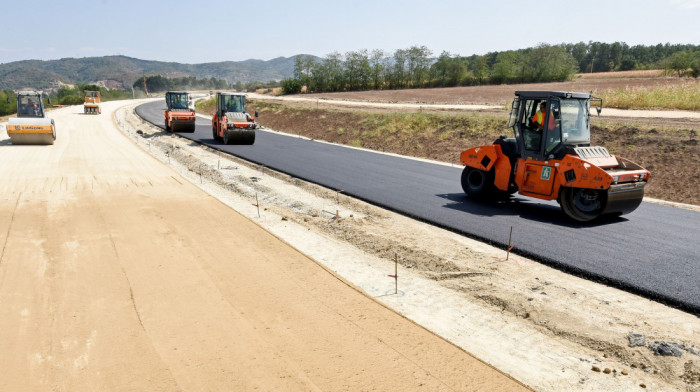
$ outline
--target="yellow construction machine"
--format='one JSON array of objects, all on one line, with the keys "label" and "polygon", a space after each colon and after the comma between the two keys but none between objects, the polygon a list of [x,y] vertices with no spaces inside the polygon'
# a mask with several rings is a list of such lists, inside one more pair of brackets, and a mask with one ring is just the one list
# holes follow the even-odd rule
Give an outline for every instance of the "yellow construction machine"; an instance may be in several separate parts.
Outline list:
[{"label": "yellow construction machine", "polygon": [[84,100],[84,114],[101,114],[100,104],[101,100],[101,96],[100,91],[96,91],[84,90],[85,95]]},{"label": "yellow construction machine", "polygon": [[17,93],[17,117],[8,118],[7,133],[13,145],[26,144],[52,145],[56,139],[56,131],[53,119],[46,117],[41,92],[29,91],[25,91]]}]

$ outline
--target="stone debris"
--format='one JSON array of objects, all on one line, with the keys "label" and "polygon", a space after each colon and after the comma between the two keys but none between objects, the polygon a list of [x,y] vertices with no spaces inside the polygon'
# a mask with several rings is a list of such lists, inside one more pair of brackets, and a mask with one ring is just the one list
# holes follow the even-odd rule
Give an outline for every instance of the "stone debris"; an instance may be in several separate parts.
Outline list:
[{"label": "stone debris", "polygon": [[683,346],[673,342],[663,342],[655,341],[654,344],[650,344],[649,347],[654,353],[655,355],[668,356],[680,357],[683,353]]},{"label": "stone debris", "polygon": [[629,347],[646,346],[646,343],[645,336],[641,334],[633,333],[635,332],[630,332],[627,337],[629,343]]}]

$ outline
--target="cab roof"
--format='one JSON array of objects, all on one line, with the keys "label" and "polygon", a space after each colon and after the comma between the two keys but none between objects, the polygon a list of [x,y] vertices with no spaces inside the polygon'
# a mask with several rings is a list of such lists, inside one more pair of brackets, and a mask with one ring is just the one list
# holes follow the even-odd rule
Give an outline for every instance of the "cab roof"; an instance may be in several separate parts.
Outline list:
[{"label": "cab roof", "polygon": [[550,97],[565,98],[586,99],[590,99],[592,96],[588,93],[574,92],[552,91],[515,91],[515,95],[521,97],[528,99],[545,99]]}]

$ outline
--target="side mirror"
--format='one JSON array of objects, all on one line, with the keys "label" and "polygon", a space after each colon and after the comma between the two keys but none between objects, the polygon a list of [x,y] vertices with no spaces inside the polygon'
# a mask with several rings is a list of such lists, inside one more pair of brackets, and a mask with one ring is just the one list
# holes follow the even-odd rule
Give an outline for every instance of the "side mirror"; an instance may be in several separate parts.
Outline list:
[{"label": "side mirror", "polygon": [[11,104],[11,100],[10,97],[7,97],[7,104]]},{"label": "side mirror", "polygon": [[50,97],[48,97],[48,104],[51,105],[52,105],[52,102]]},{"label": "side mirror", "polygon": [[259,112],[256,110],[254,114],[255,114],[255,118],[259,117]]}]

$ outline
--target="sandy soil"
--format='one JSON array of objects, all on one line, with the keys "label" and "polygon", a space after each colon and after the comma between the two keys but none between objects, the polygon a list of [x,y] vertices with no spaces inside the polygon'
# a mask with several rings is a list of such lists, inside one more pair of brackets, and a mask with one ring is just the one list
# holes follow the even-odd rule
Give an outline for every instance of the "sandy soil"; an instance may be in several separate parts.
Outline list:
[{"label": "sandy soil", "polygon": [[[535,389],[545,391],[576,391],[699,390],[700,374],[698,350],[700,343],[700,323],[696,317],[626,293],[564,274],[517,256],[507,258],[503,251],[372,206],[320,187],[221,154],[143,123],[128,111],[117,113],[122,128],[135,142],[197,185],[350,281],[381,302]],[[649,347],[657,341],[680,343],[686,348],[680,357],[656,356]],[[629,333],[643,334],[648,345],[630,347]],[[395,261],[398,265],[398,293],[389,275],[394,273]]]},{"label": "sandy soil", "polygon": [[[521,384],[381,304],[336,273],[318,263],[195,186],[163,162],[183,156],[172,144],[167,156],[159,146],[131,132],[132,141],[116,130],[112,114],[122,102],[105,103],[102,116],[83,116],[81,106],[53,111],[59,138],[54,146],[11,146],[5,132],[0,131],[0,345],[1,391],[183,390],[348,391],[527,390]],[[139,150],[138,146],[159,154],[160,161]],[[190,155],[200,149],[189,145]]]}]

